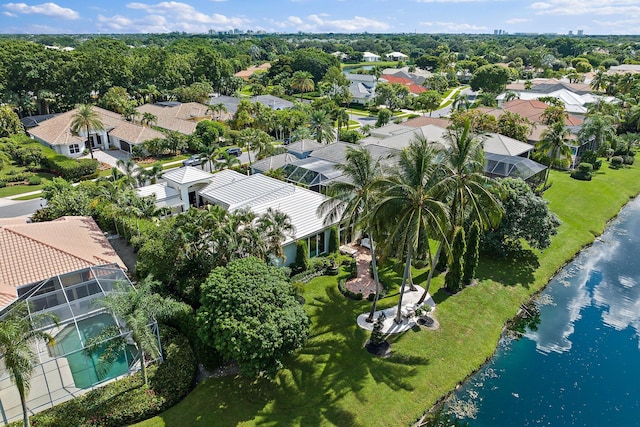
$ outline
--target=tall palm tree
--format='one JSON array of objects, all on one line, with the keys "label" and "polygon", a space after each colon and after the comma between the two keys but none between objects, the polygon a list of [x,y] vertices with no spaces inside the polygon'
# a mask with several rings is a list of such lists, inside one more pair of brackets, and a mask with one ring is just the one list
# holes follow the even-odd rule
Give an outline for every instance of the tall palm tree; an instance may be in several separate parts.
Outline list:
[{"label": "tall palm tree", "polygon": [[452,103],[452,109],[456,111],[465,111],[469,109],[470,107],[470,102],[467,94],[460,91],[455,95],[453,100]]},{"label": "tall palm tree", "polygon": [[23,423],[25,427],[29,426],[28,410],[26,400],[30,387],[32,372],[38,359],[34,349],[37,342],[42,340],[53,345],[54,339],[50,334],[38,329],[44,323],[51,320],[57,324],[57,319],[50,314],[38,314],[30,313],[26,302],[20,300],[0,322],[0,358],[3,362],[5,369],[9,374],[11,382],[15,385],[19,392],[23,414]]},{"label": "tall palm tree", "polygon": [[293,75],[291,81],[291,87],[296,90],[300,93],[300,102],[302,102],[302,93],[310,92],[314,90],[315,86],[312,73],[307,72],[303,71],[296,71]]},{"label": "tall palm tree", "polygon": [[340,131],[344,125],[348,130],[349,124],[349,115],[346,109],[347,108],[339,108],[336,112],[336,123],[337,125],[336,140],[339,140]]},{"label": "tall palm tree", "polygon": [[233,155],[228,153],[223,147],[218,150],[218,155],[216,165],[216,169],[222,170],[223,169],[231,168],[236,165],[240,165],[240,161],[237,157]]},{"label": "tall palm tree", "polygon": [[420,242],[427,242],[430,238],[446,242],[449,216],[449,208],[442,199],[442,190],[439,184],[442,177],[444,153],[424,138],[418,138],[413,140],[410,146],[401,152],[396,170],[377,182],[373,187],[380,190],[379,202],[373,212],[374,218],[391,224],[389,238],[385,245],[388,253],[391,249],[391,245],[399,246],[397,252],[406,256],[395,323],[402,323],[402,301],[410,271],[413,254],[418,248]]},{"label": "tall palm tree", "polygon": [[333,197],[325,201],[318,208],[319,214],[326,214],[325,222],[330,224],[338,220],[350,230],[350,235],[354,236],[358,228],[363,229],[369,236],[370,242],[373,274],[376,288],[373,304],[367,321],[372,322],[376,309],[380,288],[375,250],[373,219],[370,215],[375,199],[373,185],[379,180],[382,175],[380,163],[372,158],[371,153],[363,147],[353,148],[349,147],[346,151],[346,162],[342,164],[336,164],[335,168],[340,171],[346,179],[333,183],[328,189],[328,194]]},{"label": "tall palm tree", "polygon": [[567,144],[570,132],[565,126],[563,122],[555,122],[543,133],[542,138],[536,145],[537,150],[549,158],[549,166],[547,169],[543,188],[546,188],[550,172],[551,167],[560,160],[564,159],[571,158],[571,150]]},{"label": "tall palm tree", "polygon": [[330,116],[325,110],[314,110],[310,115],[308,123],[311,131],[311,135],[315,138],[318,143],[322,143],[324,141],[333,143],[335,135],[334,136],[332,121]]},{"label": "tall palm tree", "polygon": [[441,241],[434,257],[428,252],[430,259],[430,269],[425,287],[425,291],[417,303],[422,303],[428,294],[434,270],[442,251],[454,235],[455,231],[469,221],[477,221],[482,229],[497,225],[502,214],[502,206],[499,199],[500,183],[484,176],[484,150],[482,142],[477,136],[470,132],[470,121],[466,120],[462,127],[455,128],[448,131],[445,137],[450,142],[450,147],[447,151],[445,166],[445,172],[440,183],[450,208],[450,226],[445,240]]},{"label": "tall palm tree", "polygon": [[76,111],[72,116],[71,129],[74,133],[78,134],[82,131],[85,131],[87,139],[87,149],[88,147],[92,160],[93,158],[93,150],[90,138],[91,132],[104,131],[104,126],[98,115],[92,106],[88,104],[81,104],[77,106]]},{"label": "tall palm tree", "polygon": [[[148,380],[146,366],[146,354],[159,354],[158,339],[150,326],[157,320],[166,320],[179,313],[190,310],[186,305],[152,292],[152,288],[156,285],[151,278],[148,277],[138,283],[137,288],[126,289],[120,284],[119,289],[107,294],[99,303],[116,317],[124,322],[126,330],[130,335],[138,350],[142,376],[145,385],[148,385]],[[110,346],[101,355],[101,361],[107,364],[112,361],[110,357],[119,355],[118,349],[123,349],[127,342],[122,335],[122,331],[109,328],[87,342],[87,346],[90,352],[95,351],[101,346]]]},{"label": "tall palm tree", "polygon": [[266,212],[259,217],[257,221],[257,225],[258,231],[262,237],[262,240],[266,242],[266,255],[272,255],[279,260],[284,260],[284,254],[282,250],[282,244],[287,236],[294,236],[296,229],[288,215],[276,209],[268,208]]}]

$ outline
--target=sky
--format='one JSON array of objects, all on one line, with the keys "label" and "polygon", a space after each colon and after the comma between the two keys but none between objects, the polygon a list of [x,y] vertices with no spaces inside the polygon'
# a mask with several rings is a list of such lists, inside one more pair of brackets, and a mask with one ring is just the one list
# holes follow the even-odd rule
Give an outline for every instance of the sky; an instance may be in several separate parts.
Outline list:
[{"label": "sky", "polygon": [[571,31],[583,30],[585,35],[596,34],[640,34],[640,0],[356,0],[185,0],[177,1],[71,0],[8,2],[0,1],[0,33],[40,34],[47,33],[160,33],[176,31],[191,33],[202,33],[234,29],[288,33],[304,32],[323,33],[329,32],[342,33],[492,33],[498,29],[511,34],[520,32],[566,34]]}]

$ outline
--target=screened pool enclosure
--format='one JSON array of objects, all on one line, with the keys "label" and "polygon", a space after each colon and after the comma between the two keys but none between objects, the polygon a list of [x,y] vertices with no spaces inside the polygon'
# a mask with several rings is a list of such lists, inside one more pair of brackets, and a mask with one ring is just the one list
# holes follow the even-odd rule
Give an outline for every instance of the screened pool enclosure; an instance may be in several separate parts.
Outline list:
[{"label": "screened pool enclosure", "polygon": [[[128,292],[134,287],[116,263],[84,269],[50,278],[40,283],[18,289],[18,302],[6,308],[0,316],[0,320],[11,312],[12,308],[21,301],[26,301],[31,320],[38,314],[46,313],[54,315],[58,323],[47,317],[38,324],[32,323],[33,327],[44,331],[55,338],[53,345],[39,340],[34,347],[39,363],[33,371],[27,403],[30,412],[35,413],[81,394],[103,383],[138,370],[140,366],[137,349],[123,323],[100,306],[99,300],[111,292]],[[19,395],[4,367],[4,360],[0,358],[0,415],[4,424],[21,419],[22,413]],[[100,345],[93,353],[86,349],[87,340],[100,334],[105,328],[117,324],[120,334],[103,342],[118,339],[126,343],[116,360],[107,364],[100,360]],[[153,323],[148,326],[154,331],[159,340],[157,324]],[[156,358],[162,357],[157,353]]]}]

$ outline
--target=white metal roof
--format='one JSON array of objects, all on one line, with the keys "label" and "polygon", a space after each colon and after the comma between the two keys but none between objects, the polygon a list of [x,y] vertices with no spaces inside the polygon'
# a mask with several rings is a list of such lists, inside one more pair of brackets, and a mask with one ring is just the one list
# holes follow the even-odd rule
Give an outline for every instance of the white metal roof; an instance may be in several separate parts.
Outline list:
[{"label": "white metal roof", "polygon": [[171,181],[177,184],[187,184],[194,183],[200,181],[209,181],[214,175],[203,170],[190,166],[184,166],[182,167],[165,172],[161,177],[166,180]]},{"label": "white metal roof", "polygon": [[156,201],[161,201],[173,198],[180,198],[180,192],[174,188],[170,187],[163,183],[146,186],[137,188],[136,191],[140,197],[147,197],[155,194]]},{"label": "white metal roof", "polygon": [[249,176],[245,176],[238,174],[243,178],[231,179],[228,183],[222,184],[222,180],[217,184],[211,184],[201,191],[200,195],[206,198],[213,203],[218,205],[230,211],[245,208],[250,208],[254,205],[269,201],[290,193],[294,191],[293,185],[261,174],[257,174]]},{"label": "white metal roof", "polygon": [[288,215],[295,228],[295,234],[287,237],[283,244],[283,246],[293,241],[316,233],[333,224],[324,224],[324,216],[319,216],[317,212],[318,208],[328,197],[318,193],[288,184],[293,187],[294,191],[287,195],[278,198],[252,207],[252,211],[259,215],[265,213],[269,207],[280,211]]},{"label": "white metal roof", "polygon": [[496,133],[490,133],[483,138],[484,142],[483,143],[484,149],[486,153],[503,154],[501,155],[518,156],[534,149],[534,146],[509,137]]}]

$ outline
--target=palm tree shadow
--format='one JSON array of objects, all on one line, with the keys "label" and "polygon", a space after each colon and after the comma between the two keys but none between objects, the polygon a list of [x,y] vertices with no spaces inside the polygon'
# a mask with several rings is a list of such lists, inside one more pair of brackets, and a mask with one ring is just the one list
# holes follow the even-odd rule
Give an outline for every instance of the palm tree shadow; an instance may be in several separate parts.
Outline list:
[{"label": "palm tree shadow", "polygon": [[510,256],[503,258],[496,258],[482,257],[479,264],[476,273],[477,280],[482,280],[489,279],[507,286],[514,286],[519,285],[528,288],[534,281],[534,273],[540,265],[537,255],[531,249],[523,249],[518,252],[516,256]]},{"label": "palm tree shadow", "polygon": [[425,358],[393,354],[386,359],[370,355],[363,346],[371,333],[356,326],[356,317],[368,309],[368,303],[349,301],[333,286],[329,286],[322,295],[309,301],[312,324],[312,334],[308,342],[298,354],[284,364],[290,368],[280,372],[275,380],[278,384],[270,405],[256,415],[261,424],[283,424],[283,414],[287,414],[285,425],[319,426],[328,424],[357,426],[365,424],[358,420],[358,415],[342,404],[341,399],[353,393],[358,400],[365,401],[370,400],[370,393],[365,391],[369,382],[383,383],[393,390],[414,390],[409,379],[417,374],[417,368],[429,362]]}]

